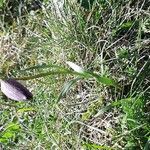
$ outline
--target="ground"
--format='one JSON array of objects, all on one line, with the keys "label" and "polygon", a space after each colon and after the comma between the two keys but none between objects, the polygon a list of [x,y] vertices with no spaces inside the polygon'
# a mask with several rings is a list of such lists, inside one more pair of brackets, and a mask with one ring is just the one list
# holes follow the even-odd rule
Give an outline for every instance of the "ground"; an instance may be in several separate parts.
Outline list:
[{"label": "ground", "polygon": [[[123,1],[111,0],[107,1],[103,0],[100,1],[96,0],[90,5],[86,3],[81,3],[74,0],[70,2],[66,1],[59,2],[46,1],[34,3],[27,1],[22,5],[17,3],[15,9],[4,2],[1,6],[0,35],[0,58],[1,78],[15,78],[29,89],[33,94],[33,100],[26,102],[18,102],[5,98],[1,93],[0,100],[0,144],[3,149],[17,149],[22,150],[27,149],[56,149],[65,150],[69,149],[98,150],[96,149],[111,150],[121,149],[130,150],[148,150],[150,146],[149,142],[150,132],[149,118],[150,78],[150,21],[149,17],[150,13],[150,5],[148,1]],[[84,74],[76,73],[66,62],[68,61],[72,62],[84,69]],[[9,5],[14,6],[15,4],[10,3]],[[36,5],[36,7],[31,6]]]}]

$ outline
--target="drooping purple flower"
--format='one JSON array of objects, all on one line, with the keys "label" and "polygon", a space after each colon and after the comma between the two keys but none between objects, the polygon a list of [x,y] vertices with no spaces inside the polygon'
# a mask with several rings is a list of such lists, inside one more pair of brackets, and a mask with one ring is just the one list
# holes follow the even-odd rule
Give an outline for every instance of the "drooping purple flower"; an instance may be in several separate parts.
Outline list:
[{"label": "drooping purple flower", "polygon": [[25,87],[20,83],[17,81],[13,79],[7,79],[5,80],[1,80],[1,90],[3,93],[5,95],[9,98],[13,100],[20,101],[25,101],[29,99],[32,99],[33,97],[32,93]]}]

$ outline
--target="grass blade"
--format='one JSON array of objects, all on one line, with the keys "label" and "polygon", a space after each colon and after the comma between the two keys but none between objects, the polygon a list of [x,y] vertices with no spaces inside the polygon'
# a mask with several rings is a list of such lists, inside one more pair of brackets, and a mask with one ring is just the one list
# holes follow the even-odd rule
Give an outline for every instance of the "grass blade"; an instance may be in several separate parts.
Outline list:
[{"label": "grass blade", "polygon": [[56,65],[50,64],[48,65],[44,64],[42,65],[38,65],[27,68],[23,70],[20,71],[22,72],[36,69],[40,69],[51,68],[64,70],[66,68]]},{"label": "grass blade", "polygon": [[57,100],[57,104],[59,100],[70,90],[71,86],[73,86],[78,80],[83,79],[79,77],[74,79],[73,79],[68,82],[64,85],[62,90]]},{"label": "grass blade", "polygon": [[109,86],[115,86],[116,88],[117,84],[116,81],[115,81],[112,79],[104,76],[100,76],[94,73],[88,72],[91,76],[95,77],[98,82]]}]

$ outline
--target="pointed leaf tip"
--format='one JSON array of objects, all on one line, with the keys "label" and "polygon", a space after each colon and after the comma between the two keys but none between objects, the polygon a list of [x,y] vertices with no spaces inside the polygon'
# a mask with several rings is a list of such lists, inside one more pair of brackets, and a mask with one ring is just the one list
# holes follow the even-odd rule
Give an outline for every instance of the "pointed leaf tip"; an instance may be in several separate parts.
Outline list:
[{"label": "pointed leaf tip", "polygon": [[79,73],[84,73],[84,69],[81,67],[72,62],[68,61],[66,62],[69,66],[70,67],[75,71]]}]

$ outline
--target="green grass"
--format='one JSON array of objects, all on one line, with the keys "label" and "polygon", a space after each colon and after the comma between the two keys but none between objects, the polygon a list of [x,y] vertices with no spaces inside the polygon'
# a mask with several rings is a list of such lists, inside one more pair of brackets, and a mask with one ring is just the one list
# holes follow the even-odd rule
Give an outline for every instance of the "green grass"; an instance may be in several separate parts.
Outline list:
[{"label": "green grass", "polygon": [[[23,15],[20,15],[15,11],[14,21],[10,22],[9,16],[6,17],[4,11],[10,11],[4,2],[3,7],[0,2],[0,8],[3,8],[0,22],[0,62],[1,78],[6,78],[11,77],[24,80],[23,82],[32,92],[34,96],[33,100],[26,102],[16,102],[9,99],[5,99],[1,93],[0,98],[0,146],[4,149],[47,149],[74,150],[78,149],[89,150],[95,150],[99,149],[106,150],[114,150],[118,149],[133,150],[148,150],[150,146],[149,142],[150,136],[149,104],[150,92],[150,52],[149,48],[150,38],[149,34],[150,30],[150,23],[148,7],[149,5],[147,1],[142,2],[130,1],[120,1],[114,0],[110,1],[100,1],[95,1],[90,7],[86,4],[82,3],[72,2],[65,1],[61,18],[56,12],[52,2],[44,1],[42,8],[32,12],[24,11]],[[85,72],[81,73],[74,72],[66,63],[68,60],[84,68]],[[13,15],[14,12],[9,12]]]}]

